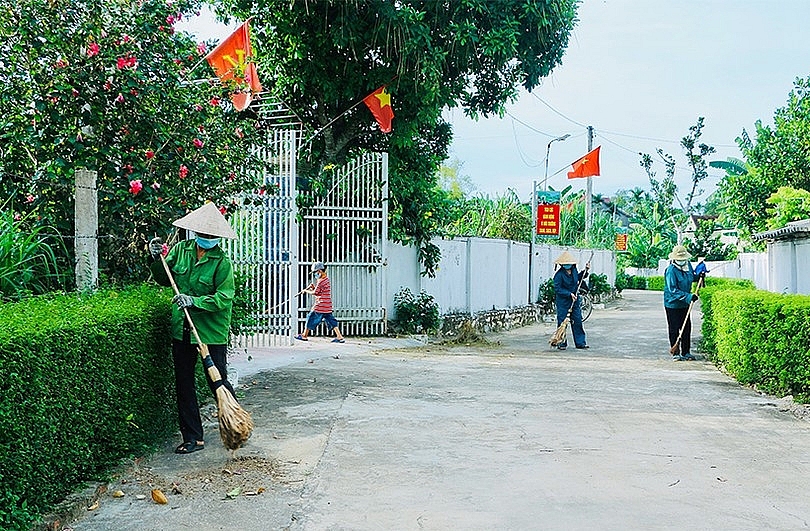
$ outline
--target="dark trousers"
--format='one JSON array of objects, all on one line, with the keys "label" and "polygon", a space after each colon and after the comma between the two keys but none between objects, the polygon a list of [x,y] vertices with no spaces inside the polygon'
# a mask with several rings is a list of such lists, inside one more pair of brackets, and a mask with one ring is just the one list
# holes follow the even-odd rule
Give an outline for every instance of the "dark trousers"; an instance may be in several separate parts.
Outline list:
[{"label": "dark trousers", "polygon": [[[688,315],[689,308],[671,308],[665,307],[668,326],[669,342],[671,346],[675,345],[680,329]],[[691,319],[688,319],[685,326],[681,339],[680,346],[680,350],[675,352],[674,355],[691,353]]]},{"label": "dark trousers", "polygon": [[[200,358],[196,344],[191,344],[189,330],[184,330],[184,336],[182,341],[173,339],[172,350],[175,370],[176,396],[180,430],[184,442],[195,441],[203,441],[203,431],[196,391],[195,373],[197,362]],[[208,345],[209,353],[222,378],[223,384],[235,397],[234,391],[227,379],[227,345]],[[216,385],[212,382],[208,373],[204,371],[209,387],[215,396]]]}]

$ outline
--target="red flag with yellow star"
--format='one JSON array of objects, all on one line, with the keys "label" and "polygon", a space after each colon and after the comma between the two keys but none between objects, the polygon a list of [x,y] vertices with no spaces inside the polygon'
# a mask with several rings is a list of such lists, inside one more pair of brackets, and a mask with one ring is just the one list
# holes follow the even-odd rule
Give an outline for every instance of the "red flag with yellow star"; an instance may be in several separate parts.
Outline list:
[{"label": "red flag with yellow star", "polygon": [[217,76],[224,84],[235,84],[235,90],[231,95],[231,99],[237,111],[241,111],[247,108],[250,104],[254,93],[261,92],[262,88],[257,75],[257,70],[253,58],[248,20],[232,34],[209,53],[206,58]]},{"label": "red flag with yellow star", "polygon": [[568,179],[576,178],[580,178],[600,175],[599,154],[601,146],[599,146],[576,161],[572,163],[572,167],[573,171],[567,173]]},{"label": "red flag with yellow star", "polygon": [[392,130],[392,121],[394,114],[390,101],[390,94],[385,90],[385,86],[379,88],[364,98],[364,102],[368,107],[379,125],[382,133],[390,133]]}]

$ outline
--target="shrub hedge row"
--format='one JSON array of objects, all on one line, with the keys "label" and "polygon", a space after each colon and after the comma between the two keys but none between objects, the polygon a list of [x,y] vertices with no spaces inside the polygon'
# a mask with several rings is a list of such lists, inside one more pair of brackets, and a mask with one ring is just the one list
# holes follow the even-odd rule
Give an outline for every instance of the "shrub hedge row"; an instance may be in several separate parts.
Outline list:
[{"label": "shrub hedge row", "polygon": [[714,362],[723,367],[741,383],[752,385],[765,392],[779,396],[792,395],[800,402],[810,402],[810,295],[782,295],[754,289],[724,289],[711,291],[703,298],[704,312],[707,299],[709,303],[708,319],[704,314],[703,335],[703,349]]},{"label": "shrub hedge row", "polygon": [[168,291],[144,286],[119,292],[107,291],[88,296],[68,295],[42,297],[0,305],[0,435],[0,529],[26,529],[34,519],[85,481],[103,479],[106,472],[124,457],[141,454],[167,438],[175,429],[173,378],[170,344]]}]

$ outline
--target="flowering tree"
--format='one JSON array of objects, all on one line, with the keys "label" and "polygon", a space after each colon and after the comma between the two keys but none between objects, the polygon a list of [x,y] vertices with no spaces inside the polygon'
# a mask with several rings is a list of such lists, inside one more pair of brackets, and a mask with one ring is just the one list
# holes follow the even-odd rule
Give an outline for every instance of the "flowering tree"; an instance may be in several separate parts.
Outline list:
[{"label": "flowering tree", "polygon": [[[263,133],[254,114],[236,113],[203,59],[207,46],[174,29],[175,23],[197,10],[197,0],[159,0],[96,2],[88,0],[0,0],[0,196],[12,198],[9,207],[17,212],[38,214],[26,217],[56,228],[62,236],[73,234],[73,173],[79,167],[98,171],[100,258],[103,275],[113,280],[142,279],[144,245],[154,234],[166,235],[173,220],[210,199],[226,212],[235,209],[239,191],[257,189],[257,178],[267,165],[253,155],[251,148]],[[71,256],[65,256],[65,264],[72,264]]]}]

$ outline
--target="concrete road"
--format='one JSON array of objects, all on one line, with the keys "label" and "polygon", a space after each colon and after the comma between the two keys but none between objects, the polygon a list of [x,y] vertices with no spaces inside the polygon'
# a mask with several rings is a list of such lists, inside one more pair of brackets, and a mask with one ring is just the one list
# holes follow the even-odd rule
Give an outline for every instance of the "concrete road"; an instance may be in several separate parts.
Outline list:
[{"label": "concrete road", "polygon": [[[630,529],[787,530],[810,528],[810,424],[788,412],[788,403],[742,387],[706,361],[673,362],[669,356],[661,293],[626,291],[622,300],[596,311],[585,324],[591,349],[559,351],[547,347],[553,324],[540,324],[489,337],[491,345],[450,347],[432,345],[400,347],[406,340],[354,340],[338,346],[317,338],[290,348],[252,352],[253,359],[237,361],[246,387],[242,405],[255,416],[256,428],[247,446],[232,456],[222,448],[210,421],[205,451],[182,457],[170,452],[176,441],[111,484],[99,507],[70,526],[75,530],[450,530],[626,530]],[[169,505],[156,505],[148,495],[152,487],[167,493]],[[121,499],[110,496],[118,488],[126,494]]]}]

